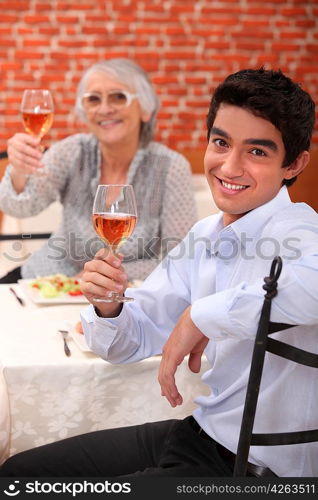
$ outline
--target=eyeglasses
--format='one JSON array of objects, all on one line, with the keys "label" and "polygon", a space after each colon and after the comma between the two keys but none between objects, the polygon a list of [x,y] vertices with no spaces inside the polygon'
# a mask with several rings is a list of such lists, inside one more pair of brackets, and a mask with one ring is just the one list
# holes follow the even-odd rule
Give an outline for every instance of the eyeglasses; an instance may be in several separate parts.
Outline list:
[{"label": "eyeglasses", "polygon": [[[107,106],[118,109],[128,107],[131,103],[138,95],[129,92],[125,90],[114,90],[106,93],[106,100]],[[103,101],[103,95],[99,93],[95,92],[88,92],[83,94],[82,100],[83,108],[89,111],[96,110],[100,107]]]}]

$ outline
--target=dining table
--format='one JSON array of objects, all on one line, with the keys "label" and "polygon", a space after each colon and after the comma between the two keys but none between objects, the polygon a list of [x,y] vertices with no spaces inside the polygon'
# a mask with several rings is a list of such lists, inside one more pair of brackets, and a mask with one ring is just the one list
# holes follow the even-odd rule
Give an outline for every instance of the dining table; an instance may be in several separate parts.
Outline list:
[{"label": "dining table", "polygon": [[[116,365],[109,363],[88,349],[83,335],[75,332],[75,325],[80,319],[80,311],[88,305],[84,298],[69,300],[35,300],[24,283],[0,286],[1,321],[0,325],[0,463],[13,454],[45,444],[87,432],[173,418],[183,418],[191,413],[196,406],[193,400],[196,395],[207,394],[207,386],[202,383],[200,374],[194,374],[189,370],[186,358],[177,370],[176,381],[184,400],[183,405],[172,408],[166,399],[160,395],[160,388],[157,378],[160,361],[160,354],[135,363]],[[59,330],[68,331],[66,340],[71,354],[66,356],[63,337]],[[201,372],[207,370],[207,360],[203,358]]]}]

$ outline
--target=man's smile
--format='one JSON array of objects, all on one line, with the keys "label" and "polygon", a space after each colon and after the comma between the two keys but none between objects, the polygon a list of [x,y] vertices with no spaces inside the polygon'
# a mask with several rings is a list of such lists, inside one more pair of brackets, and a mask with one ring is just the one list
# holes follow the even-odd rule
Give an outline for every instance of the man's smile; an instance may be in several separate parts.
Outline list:
[{"label": "man's smile", "polygon": [[240,191],[244,190],[250,186],[247,185],[230,183],[218,178],[217,178],[219,181],[222,187],[226,189],[228,191]]}]

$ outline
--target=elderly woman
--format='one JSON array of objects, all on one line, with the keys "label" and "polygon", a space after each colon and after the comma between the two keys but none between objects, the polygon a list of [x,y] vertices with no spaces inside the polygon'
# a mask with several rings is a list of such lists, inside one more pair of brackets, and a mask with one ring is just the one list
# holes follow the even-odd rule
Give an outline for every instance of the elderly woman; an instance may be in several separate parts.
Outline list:
[{"label": "elderly woman", "polygon": [[132,61],[124,59],[111,59],[94,64],[84,73],[78,87],[76,103],[77,114],[85,123],[90,133],[81,133],[70,136],[54,144],[45,153],[40,152],[39,139],[23,133],[15,134],[8,142],[9,164],[0,186],[0,209],[11,216],[24,217],[36,215],[58,198],[63,206],[63,215],[59,228],[39,250],[35,252],[21,267],[17,268],[1,279],[2,283],[14,282],[21,277],[26,278],[61,273],[71,276],[79,275],[86,261],[91,260],[102,244],[93,229],[91,217],[93,201],[98,184],[132,184],[136,195],[138,214],[138,222],[133,235],[121,248],[129,279],[144,279],[169,249],[180,241],[196,220],[196,212],[192,186],[190,165],[182,155],[153,140],[156,116],[159,107],[157,97],[146,73]]}]

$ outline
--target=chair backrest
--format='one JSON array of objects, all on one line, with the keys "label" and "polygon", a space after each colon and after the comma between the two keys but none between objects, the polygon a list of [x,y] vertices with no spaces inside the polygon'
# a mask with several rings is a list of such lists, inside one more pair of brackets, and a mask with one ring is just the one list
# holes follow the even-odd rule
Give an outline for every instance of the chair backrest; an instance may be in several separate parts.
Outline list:
[{"label": "chair backrest", "polygon": [[277,293],[277,282],[281,272],[282,266],[282,261],[280,257],[275,257],[271,265],[270,276],[264,278],[265,283],[263,287],[266,291],[253,350],[251,365],[243,413],[233,476],[236,477],[246,476],[249,451],[251,445],[257,446],[288,445],[318,441],[318,429],[314,430],[301,430],[296,432],[276,433],[253,433],[253,428],[264,362],[265,355],[267,351],[297,363],[318,369],[318,355],[295,347],[275,339],[267,337],[271,334],[297,325],[282,324],[271,322],[270,317],[271,302]]},{"label": "chair backrest", "polygon": [[[7,154],[5,151],[1,151],[0,154],[0,180],[1,180],[4,174],[6,167],[8,163],[8,159]],[[2,225],[3,219],[3,213],[4,212],[0,211],[0,234],[1,232]]]}]

